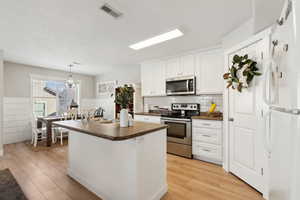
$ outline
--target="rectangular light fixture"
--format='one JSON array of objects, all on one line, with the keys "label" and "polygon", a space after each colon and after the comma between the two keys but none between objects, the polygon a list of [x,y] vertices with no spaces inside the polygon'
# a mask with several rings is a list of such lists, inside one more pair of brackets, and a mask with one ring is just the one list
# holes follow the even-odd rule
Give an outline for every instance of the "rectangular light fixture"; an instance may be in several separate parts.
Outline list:
[{"label": "rectangular light fixture", "polygon": [[131,49],[138,50],[151,46],[167,41],[173,39],[180,37],[184,35],[179,29],[176,29],[169,32],[165,33],[162,34],[145,40],[129,46]]}]

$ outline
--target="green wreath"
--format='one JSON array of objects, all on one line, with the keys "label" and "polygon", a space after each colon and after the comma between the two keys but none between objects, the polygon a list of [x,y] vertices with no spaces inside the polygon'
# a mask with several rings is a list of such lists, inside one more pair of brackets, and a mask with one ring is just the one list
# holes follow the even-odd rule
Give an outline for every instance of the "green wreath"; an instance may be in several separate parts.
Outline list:
[{"label": "green wreath", "polygon": [[[248,54],[247,54],[243,56],[235,55],[233,58],[232,65],[228,72],[223,75],[224,80],[227,80],[227,88],[237,89],[241,93],[243,88],[248,88],[250,84],[255,76],[259,76],[262,74],[261,73],[257,71],[259,70],[257,67],[257,62],[248,58]],[[240,80],[243,79],[245,80]]]}]

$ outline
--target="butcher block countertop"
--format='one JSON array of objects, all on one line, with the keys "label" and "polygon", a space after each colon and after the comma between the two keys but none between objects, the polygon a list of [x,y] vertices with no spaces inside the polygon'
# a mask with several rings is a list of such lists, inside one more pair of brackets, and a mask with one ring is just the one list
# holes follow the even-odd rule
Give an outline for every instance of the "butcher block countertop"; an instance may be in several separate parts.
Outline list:
[{"label": "butcher block countertop", "polygon": [[115,141],[125,140],[133,138],[154,132],[163,129],[167,128],[167,126],[165,125],[150,123],[138,122],[134,122],[134,125],[130,127],[122,128],[120,127],[119,123],[101,123],[98,121],[94,121],[92,120],[88,122],[83,122],[80,120],[66,120],[68,121],[64,121],[54,122],[53,125],[54,125],[65,128],[75,131],[102,138]]},{"label": "butcher block countertop", "polygon": [[202,114],[201,112],[201,114],[197,116],[193,116],[192,119],[196,119],[207,120],[212,120],[223,121],[223,114],[221,113],[216,113],[208,114],[203,112]]}]

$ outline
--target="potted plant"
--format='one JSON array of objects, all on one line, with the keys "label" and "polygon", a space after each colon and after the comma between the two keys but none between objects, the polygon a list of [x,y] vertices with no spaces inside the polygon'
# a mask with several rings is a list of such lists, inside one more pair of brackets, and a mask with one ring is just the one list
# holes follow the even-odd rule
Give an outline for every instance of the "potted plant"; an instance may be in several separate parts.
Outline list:
[{"label": "potted plant", "polygon": [[119,91],[116,95],[115,99],[115,103],[120,105],[121,109],[120,114],[120,127],[128,127],[128,108],[131,103],[132,105],[133,100],[133,96],[134,90],[132,86],[128,86],[126,83],[123,87],[118,87],[117,90]]}]

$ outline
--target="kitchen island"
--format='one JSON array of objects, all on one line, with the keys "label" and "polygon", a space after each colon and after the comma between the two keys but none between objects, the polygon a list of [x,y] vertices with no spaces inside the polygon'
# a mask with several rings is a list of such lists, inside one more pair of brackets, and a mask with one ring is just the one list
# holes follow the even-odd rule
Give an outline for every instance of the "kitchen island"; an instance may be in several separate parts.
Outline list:
[{"label": "kitchen island", "polygon": [[120,128],[119,123],[102,123],[95,121],[83,122],[79,120],[73,121],[73,120],[68,121],[54,122],[53,124],[57,126],[69,129],[69,137],[68,158],[69,162],[68,171],[68,175],[76,180],[104,200],[159,200],[167,192],[166,171],[166,130],[167,126],[158,124],[139,122],[134,122],[134,126],[126,128]]}]

